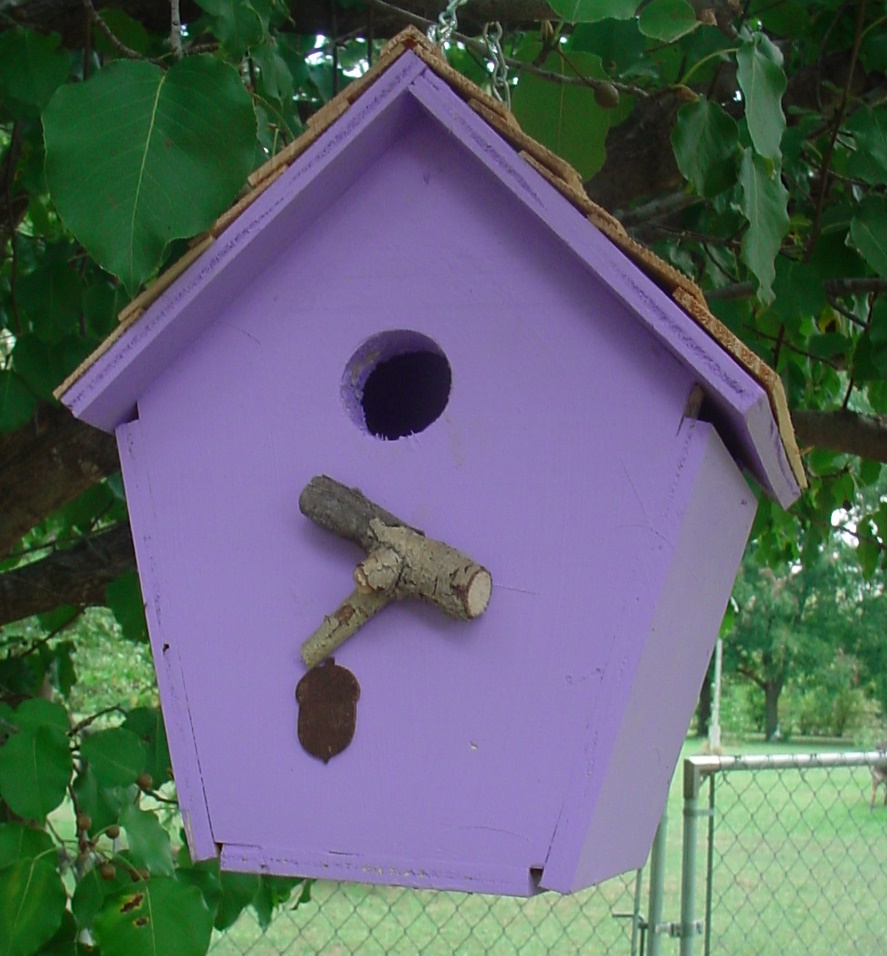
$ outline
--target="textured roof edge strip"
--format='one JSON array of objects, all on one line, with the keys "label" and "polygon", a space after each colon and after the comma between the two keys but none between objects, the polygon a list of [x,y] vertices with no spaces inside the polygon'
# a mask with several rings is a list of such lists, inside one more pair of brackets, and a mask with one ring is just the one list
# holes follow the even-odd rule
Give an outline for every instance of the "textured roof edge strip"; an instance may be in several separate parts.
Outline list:
[{"label": "textured roof edge strip", "polygon": [[665,290],[686,313],[753,376],[765,391],[792,471],[802,489],[807,483],[782,383],[779,376],[711,313],[699,285],[629,236],[619,221],[585,194],[580,175],[571,165],[523,132],[510,110],[448,64],[440,50],[417,29],[410,25],[389,42],[372,68],[352,82],[309,119],[306,131],[250,175],[247,186],[234,205],[219,217],[208,231],[192,240],[192,249],[152,283],[120,313],[118,327],[53,393],[59,398],[77,381],[212,242],[236,218],[242,213],[313,143],[407,50],[411,50],[459,95],[537,171],[646,274]]}]

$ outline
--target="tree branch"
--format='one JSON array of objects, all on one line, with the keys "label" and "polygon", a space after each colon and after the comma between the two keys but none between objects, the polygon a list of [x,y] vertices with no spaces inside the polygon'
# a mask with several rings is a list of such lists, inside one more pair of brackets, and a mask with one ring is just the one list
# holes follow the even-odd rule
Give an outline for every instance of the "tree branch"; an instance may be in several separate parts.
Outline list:
[{"label": "tree branch", "polygon": [[32,424],[14,432],[0,435],[0,501],[4,502],[0,514],[0,556],[6,555],[29,530],[54,511],[68,503],[97,482],[120,468],[115,439],[75,419],[67,410],[46,405],[40,408]]},{"label": "tree branch", "polygon": [[887,463],[887,419],[877,416],[868,416],[846,409],[823,411],[800,409],[792,411],[792,418],[798,442],[802,449],[819,448],[852,455]]},{"label": "tree branch", "polygon": [[0,626],[36,614],[43,613],[61,605],[84,606],[104,604],[106,587],[122,574],[135,568],[135,560],[129,527],[124,523],[83,540],[69,549],[57,551],[45,558],[0,575]]},{"label": "tree branch", "polygon": [[[128,59],[141,60],[149,60],[149,59],[120,41],[96,10],[92,0],[82,0],[89,21],[98,28],[117,52]],[[155,59],[149,62],[159,63]]]},{"label": "tree branch", "polygon": [[[887,278],[881,277],[850,277],[827,280],[823,283],[825,291],[832,295],[849,295],[887,292]],[[717,288],[705,290],[705,296],[708,301],[730,301],[741,298],[747,298],[755,295],[755,285],[751,282],[741,282]]]},{"label": "tree branch", "polygon": [[[0,30],[17,23],[44,32],[55,32],[61,35],[63,45],[70,48],[83,48],[85,29],[82,0],[24,0],[4,11],[6,16],[0,20]],[[484,23],[499,21],[508,29],[558,18],[544,0],[470,0],[459,12],[460,23],[468,32],[479,33]],[[97,10],[113,8],[122,10],[157,35],[169,35],[169,5],[155,0],[94,0]],[[330,36],[330,5],[328,0],[289,0],[288,5],[297,33]],[[366,8],[360,3],[336,10],[340,35],[366,32]],[[435,19],[445,5],[444,0],[398,0],[398,7],[427,20]],[[391,36],[408,23],[402,13],[374,16],[373,31],[377,38]],[[203,12],[193,0],[181,0],[181,21],[192,24]]]}]

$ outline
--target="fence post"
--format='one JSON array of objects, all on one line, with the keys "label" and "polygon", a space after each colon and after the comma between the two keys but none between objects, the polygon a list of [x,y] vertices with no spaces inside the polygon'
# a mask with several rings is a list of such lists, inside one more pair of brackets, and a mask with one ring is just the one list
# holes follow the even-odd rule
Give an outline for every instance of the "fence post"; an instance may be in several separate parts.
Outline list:
[{"label": "fence post", "polygon": [[664,892],[666,853],[667,815],[667,804],[661,818],[655,835],[650,857],[650,883],[648,912],[649,956],[660,956],[661,950],[661,933]]},{"label": "fence post", "polygon": [[643,942],[643,929],[642,924],[643,918],[641,914],[641,896],[642,888],[643,868],[639,868],[636,872],[634,897],[632,919],[631,943],[630,956],[637,956],[639,949],[639,941]]},{"label": "fence post", "polygon": [[700,775],[691,759],[684,759],[683,844],[682,849],[680,936],[680,956],[693,956],[695,938],[697,931],[697,924],[695,920],[696,890],[696,864],[699,810],[698,803],[700,784]]}]

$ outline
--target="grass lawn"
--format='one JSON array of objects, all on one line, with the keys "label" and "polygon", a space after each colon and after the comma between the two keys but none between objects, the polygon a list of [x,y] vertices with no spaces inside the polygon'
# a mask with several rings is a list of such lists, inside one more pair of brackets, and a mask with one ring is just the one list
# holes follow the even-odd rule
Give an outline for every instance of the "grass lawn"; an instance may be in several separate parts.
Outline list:
[{"label": "grass lawn", "polygon": [[[737,772],[717,777],[712,929],[712,952],[732,954],[881,954],[887,929],[887,807],[869,811],[870,777],[867,768],[830,770]],[[529,900],[369,886],[316,883],[311,903],[281,913],[264,936],[248,914],[213,945],[212,956],[295,954],[425,954],[438,956],[569,954],[630,953],[631,921],[613,914],[632,912],[636,876],[632,873],[567,898],[546,893]],[[680,771],[669,791],[665,921],[678,921],[680,913],[682,802]],[[837,746],[726,744],[725,752],[748,753],[815,752]],[[706,822],[703,817],[698,845],[697,920],[705,915]],[[665,939],[663,953],[678,953],[679,940]],[[645,870],[640,910],[647,911],[648,878]],[[683,754],[698,753],[699,744],[688,742]],[[696,940],[696,953],[703,953],[703,937]]]}]

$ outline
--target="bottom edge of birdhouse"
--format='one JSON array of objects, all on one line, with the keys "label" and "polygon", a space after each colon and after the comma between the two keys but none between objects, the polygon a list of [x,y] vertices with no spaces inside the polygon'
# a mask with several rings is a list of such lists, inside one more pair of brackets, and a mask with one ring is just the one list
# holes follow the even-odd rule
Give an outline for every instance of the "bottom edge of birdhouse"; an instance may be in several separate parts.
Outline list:
[{"label": "bottom edge of birdhouse", "polygon": [[463,863],[456,861],[417,861],[404,858],[370,856],[361,854],[290,851],[263,847],[226,844],[221,847],[220,862],[223,870],[242,872],[258,872],[281,876],[299,877],[337,881],[404,886],[419,889],[448,890],[525,897],[540,893],[541,868],[491,864]]}]

